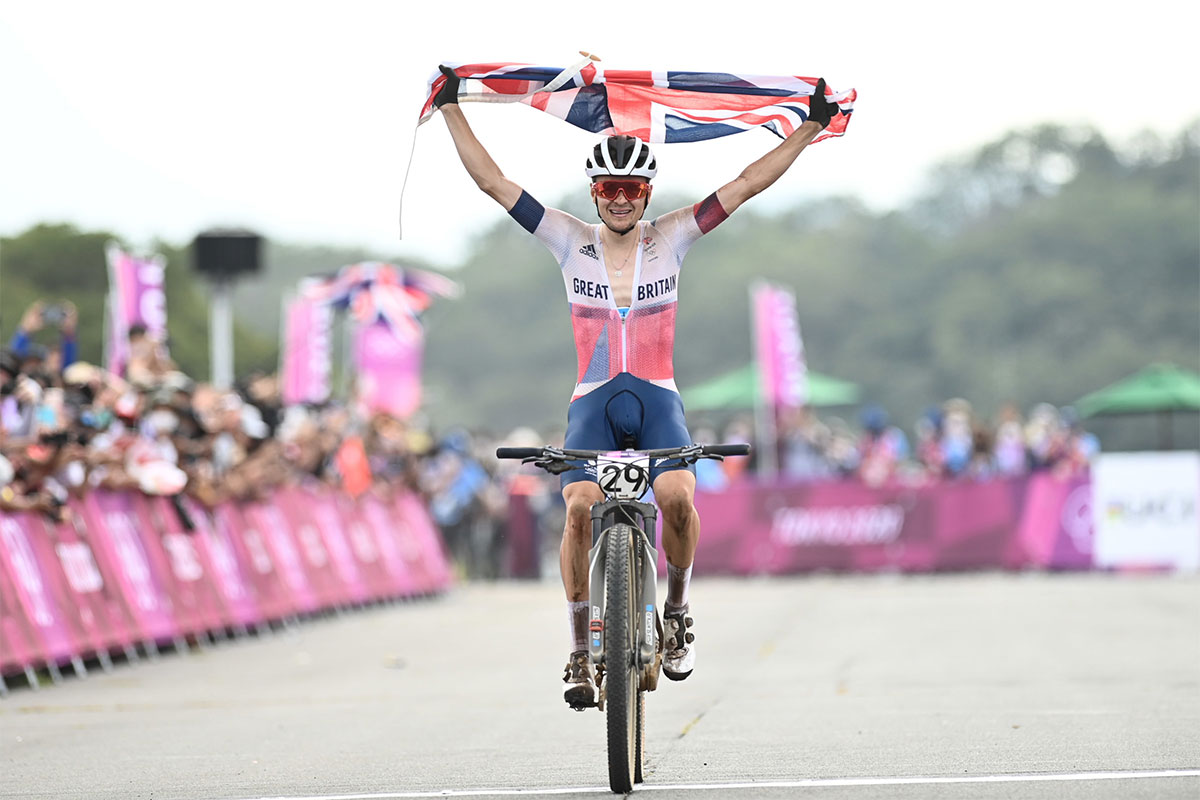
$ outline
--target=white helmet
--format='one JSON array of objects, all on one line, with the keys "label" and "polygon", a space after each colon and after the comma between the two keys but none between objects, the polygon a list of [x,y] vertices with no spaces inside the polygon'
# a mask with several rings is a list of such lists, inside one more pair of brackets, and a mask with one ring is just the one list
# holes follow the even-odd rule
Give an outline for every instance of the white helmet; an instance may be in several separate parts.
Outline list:
[{"label": "white helmet", "polygon": [[595,145],[586,163],[586,173],[589,178],[595,178],[599,176],[633,176],[653,179],[657,172],[656,161],[648,144],[633,136],[627,135],[618,135],[609,137]]}]

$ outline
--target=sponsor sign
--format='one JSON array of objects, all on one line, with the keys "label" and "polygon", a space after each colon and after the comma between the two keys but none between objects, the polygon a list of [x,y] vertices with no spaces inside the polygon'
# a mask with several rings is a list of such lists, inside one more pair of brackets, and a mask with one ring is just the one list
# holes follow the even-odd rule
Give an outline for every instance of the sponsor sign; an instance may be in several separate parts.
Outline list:
[{"label": "sponsor sign", "polygon": [[1093,497],[1092,513],[1095,529],[1095,560],[1098,567],[1162,567],[1191,572],[1200,571],[1200,453],[1193,452],[1102,453],[1093,469]]}]

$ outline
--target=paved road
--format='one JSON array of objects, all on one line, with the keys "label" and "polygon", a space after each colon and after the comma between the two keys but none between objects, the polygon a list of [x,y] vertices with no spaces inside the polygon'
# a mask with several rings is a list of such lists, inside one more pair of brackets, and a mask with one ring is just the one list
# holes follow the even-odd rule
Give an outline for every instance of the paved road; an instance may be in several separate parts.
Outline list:
[{"label": "paved road", "polygon": [[[649,775],[642,793],[652,798],[1051,798],[1200,798],[1200,579],[1132,576],[973,575],[924,577],[827,577],[746,581],[697,579],[692,592],[700,649],[698,670],[685,684],[665,684],[648,701]],[[0,703],[0,797],[49,798],[381,798],[468,796],[592,797],[606,794],[603,715],[571,712],[561,705],[559,671],[565,658],[566,616],[556,584],[502,584],[465,587],[444,597],[305,623],[293,632],[117,668],[36,692],[21,688]]]}]

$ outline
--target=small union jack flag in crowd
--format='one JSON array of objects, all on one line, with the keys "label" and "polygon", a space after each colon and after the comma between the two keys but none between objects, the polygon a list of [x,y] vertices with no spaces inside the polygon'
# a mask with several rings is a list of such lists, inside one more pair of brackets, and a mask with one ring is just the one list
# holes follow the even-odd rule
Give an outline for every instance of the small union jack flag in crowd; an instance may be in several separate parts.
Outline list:
[{"label": "small union jack flag in crowd", "polygon": [[[704,141],[762,126],[784,138],[808,118],[809,102],[819,78],[794,76],[762,76],[712,72],[625,70],[606,70],[590,59],[566,69],[511,63],[449,65],[460,79],[460,101],[499,102],[522,102],[599,135],[628,134],[653,143]],[[844,134],[856,101],[856,90],[835,91],[826,87],[826,98],[837,103],[840,111],[815,141]],[[421,112],[420,123],[434,114],[433,100],[447,79],[438,71],[430,78],[427,97]]]},{"label": "small union jack flag in crowd", "polygon": [[415,328],[419,314],[427,309],[436,297],[456,297],[461,292],[458,284],[444,276],[423,270],[404,268],[381,262],[362,262],[342,267],[336,274],[309,278],[301,284],[300,293],[306,299],[329,305],[337,309],[347,309],[356,320],[365,324],[383,320],[398,330]]}]

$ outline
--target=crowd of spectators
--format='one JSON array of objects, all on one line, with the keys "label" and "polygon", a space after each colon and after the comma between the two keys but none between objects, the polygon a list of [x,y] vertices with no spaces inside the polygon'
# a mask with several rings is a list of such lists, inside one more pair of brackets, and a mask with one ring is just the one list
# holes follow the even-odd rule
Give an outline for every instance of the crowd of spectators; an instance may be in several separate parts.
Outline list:
[{"label": "crowd of spectators", "polygon": [[[76,359],[75,310],[71,303],[36,303],[27,310],[0,357],[0,511],[37,511],[60,521],[69,515],[68,499],[94,489],[131,490],[172,496],[187,492],[204,506],[266,498],[276,486],[319,480],[356,495],[366,491],[388,493],[401,486],[422,494],[462,574],[490,579],[513,573],[510,546],[516,501],[537,562],[555,560],[563,510],[556,479],[514,462],[498,462],[492,455],[497,444],[525,446],[561,443],[561,432],[544,436],[526,428],[501,436],[455,428],[436,436],[426,425],[385,415],[366,415],[345,404],[283,406],[276,376],[256,373],[223,390],[180,372],[163,345],[139,327],[130,332],[130,359],[120,375]],[[1025,419],[1012,407],[985,423],[965,400],[955,399],[929,411],[917,421],[911,438],[875,406],[862,410],[856,427],[835,416],[823,419],[812,409],[800,409],[779,416],[777,463],[779,476],[793,481],[860,480],[869,485],[991,479],[1048,470],[1060,475],[1083,474],[1099,448],[1095,438],[1083,430],[1069,410],[1039,404]],[[698,463],[699,487],[715,492],[754,473],[752,458]],[[720,433],[700,419],[693,430],[697,441],[755,441],[751,418],[727,419]]]},{"label": "crowd of spectators", "polygon": [[[392,486],[418,487],[421,481],[418,457],[430,451],[429,436],[387,416],[364,418],[339,405],[282,407],[277,379],[269,374],[253,374],[228,390],[195,380],[178,369],[162,346],[139,327],[130,332],[131,352],[123,376],[75,359],[74,308],[38,302],[25,313],[7,347],[0,352],[0,511],[34,510],[62,520],[68,513],[67,500],[91,489],[134,490],[167,496],[186,492],[208,507],[226,500],[263,499],[274,487],[304,480],[326,481],[356,494],[366,490],[388,491]],[[52,350],[34,339],[39,330],[53,326],[60,328],[60,343]]]},{"label": "crowd of spectators", "polygon": [[922,484],[946,480],[980,480],[1016,477],[1044,470],[1061,477],[1085,475],[1099,450],[1099,439],[1085,430],[1071,407],[1059,409],[1045,402],[1034,407],[1026,419],[1014,406],[1006,406],[991,422],[979,416],[967,400],[956,398],[928,410],[914,424],[912,440],[902,429],[890,423],[885,410],[871,405],[861,412],[857,432],[839,417],[823,422],[812,409],[801,409],[783,416],[779,430],[780,474],[798,480],[841,478],[856,479],[873,486],[895,482]]}]

